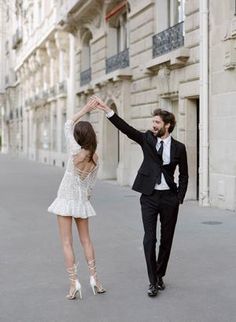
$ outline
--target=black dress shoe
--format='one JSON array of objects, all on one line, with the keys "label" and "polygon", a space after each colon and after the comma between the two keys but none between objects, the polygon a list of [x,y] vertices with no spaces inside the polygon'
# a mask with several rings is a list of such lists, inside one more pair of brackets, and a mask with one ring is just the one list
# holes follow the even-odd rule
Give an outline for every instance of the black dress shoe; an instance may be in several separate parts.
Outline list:
[{"label": "black dress shoe", "polygon": [[157,296],[158,290],[158,289],[157,285],[150,284],[149,287],[148,292],[148,296],[153,297]]},{"label": "black dress shoe", "polygon": [[161,276],[160,278],[159,276],[157,284],[158,290],[159,290],[163,291],[165,288],[165,284]]}]

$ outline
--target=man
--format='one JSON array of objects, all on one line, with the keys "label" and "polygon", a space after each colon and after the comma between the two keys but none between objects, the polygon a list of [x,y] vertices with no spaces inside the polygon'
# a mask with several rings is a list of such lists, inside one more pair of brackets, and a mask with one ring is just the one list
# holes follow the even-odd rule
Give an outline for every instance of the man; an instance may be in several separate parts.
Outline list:
[{"label": "man", "polygon": [[[144,238],[143,242],[148,274],[150,283],[148,293],[150,297],[156,296],[159,290],[165,290],[165,285],[163,279],[165,275],[170,254],[179,207],[183,202],[187,188],[188,182],[188,170],[186,150],[185,145],[174,139],[170,135],[176,125],[175,116],[171,113],[161,109],[154,109],[152,123],[152,131],[141,132],[132,127],[122,119],[99,98],[97,97],[98,108],[106,112],[107,118],[122,132],[141,146],[143,152],[144,158],[136,177],[132,189],[141,193],[140,199],[144,232]],[[157,261],[156,260],[156,240],[157,218],[158,214],[160,215],[161,231],[159,251]],[[178,187],[174,181],[174,173],[177,165],[179,168],[179,181]]]}]

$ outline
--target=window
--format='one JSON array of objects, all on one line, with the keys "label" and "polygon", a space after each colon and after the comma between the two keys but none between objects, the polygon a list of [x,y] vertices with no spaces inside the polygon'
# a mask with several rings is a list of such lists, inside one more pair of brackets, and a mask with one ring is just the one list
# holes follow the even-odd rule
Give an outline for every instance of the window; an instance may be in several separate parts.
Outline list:
[{"label": "window", "polygon": [[9,41],[6,41],[5,44],[5,52],[7,56],[9,53]]},{"label": "window", "polygon": [[117,21],[116,32],[116,39],[117,45],[116,43],[117,53],[118,53],[128,48],[128,41],[127,22],[127,14],[125,11],[119,18]]},{"label": "window", "polygon": [[129,39],[128,34],[129,36],[128,30],[129,26],[128,22],[127,15],[129,11],[129,4],[125,1],[123,1],[123,2],[114,7],[110,8],[107,13],[106,18],[106,19],[108,23],[108,35],[107,37],[108,57],[110,57],[119,53],[129,48]]},{"label": "window", "polygon": [[185,16],[184,12],[185,4],[185,0],[168,0],[164,1],[160,0],[156,0],[157,23],[157,32],[160,32],[169,28],[183,21]]},{"label": "window", "polygon": [[81,61],[81,66],[80,81],[80,85],[82,86],[88,84],[91,80],[91,46],[90,42],[92,39],[92,34],[89,30],[85,30],[83,31],[82,42]]},{"label": "window", "polygon": [[38,3],[38,24],[40,24],[42,19],[42,4],[40,0]]},{"label": "window", "polygon": [[55,151],[56,151],[57,145],[57,116],[55,113],[53,116],[53,131],[52,129],[53,134],[52,137],[53,135],[52,142],[53,140],[52,145],[52,150]]},{"label": "window", "polygon": [[[61,131],[62,139],[62,152],[65,153],[66,153],[67,148],[66,144],[66,140],[64,132],[65,131]],[[66,112],[63,112],[62,117],[62,128],[63,130],[66,120],[66,116],[67,118]]]},{"label": "window", "polygon": [[6,21],[8,22],[10,17],[9,12],[9,7],[7,4],[6,11]]},{"label": "window", "polygon": [[86,30],[83,35],[82,40],[83,46],[82,44],[81,62],[81,70],[83,71],[89,69],[91,66],[91,47],[90,42],[92,38],[92,35],[90,31],[88,30]]}]

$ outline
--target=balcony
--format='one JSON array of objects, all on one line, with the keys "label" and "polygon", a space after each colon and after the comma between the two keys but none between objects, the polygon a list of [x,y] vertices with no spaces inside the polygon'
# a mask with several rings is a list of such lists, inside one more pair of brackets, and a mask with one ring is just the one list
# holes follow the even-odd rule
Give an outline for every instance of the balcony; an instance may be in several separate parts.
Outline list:
[{"label": "balcony", "polygon": [[6,87],[9,83],[9,76],[7,74],[5,77],[5,85]]},{"label": "balcony", "polygon": [[56,87],[55,86],[48,89],[48,96],[50,97],[54,97],[56,94]]},{"label": "balcony", "polygon": [[80,75],[80,86],[83,86],[89,83],[90,83],[91,79],[91,68],[88,68],[88,69],[81,72]]},{"label": "balcony", "polygon": [[181,22],[172,27],[169,28],[153,36],[153,58],[157,57],[161,55],[165,54],[178,48],[184,46],[184,37],[183,30],[184,22]]},{"label": "balcony", "polygon": [[36,96],[35,94],[33,98],[35,102],[39,101],[40,97],[39,93],[38,95],[37,93]]},{"label": "balcony", "polygon": [[111,57],[106,59],[106,73],[109,73],[114,71],[118,69],[122,69],[128,67],[129,65],[129,49],[125,49],[125,50]]},{"label": "balcony", "polygon": [[48,90],[43,90],[42,94],[42,98],[45,99],[49,98],[48,97]]},{"label": "balcony", "polygon": [[153,58],[149,61],[144,64],[142,68],[145,73],[149,74],[154,72],[154,73],[158,72],[163,64],[169,69],[181,68],[181,67],[185,66],[190,56],[190,52],[189,48],[184,47],[184,21],[153,36]]},{"label": "balcony", "polygon": [[59,82],[58,85],[58,93],[61,94],[65,94],[67,91],[67,85],[66,81],[61,81],[63,82]]}]

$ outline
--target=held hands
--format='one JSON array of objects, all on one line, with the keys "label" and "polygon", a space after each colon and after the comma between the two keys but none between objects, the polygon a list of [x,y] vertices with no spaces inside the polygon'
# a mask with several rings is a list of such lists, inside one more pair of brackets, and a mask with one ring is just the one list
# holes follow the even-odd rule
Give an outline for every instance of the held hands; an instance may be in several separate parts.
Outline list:
[{"label": "held hands", "polygon": [[89,112],[95,109],[96,109],[97,104],[98,104],[95,98],[95,96],[91,96],[88,100],[86,105],[85,106],[86,112]]},{"label": "held hands", "polygon": [[78,112],[72,117],[73,122],[76,122],[87,113],[93,111],[91,110],[95,110],[97,108],[106,112],[106,113],[112,110],[99,98],[100,97],[94,95],[89,98],[85,106]]},{"label": "held hands", "polygon": [[95,101],[95,108],[102,110],[107,113],[112,110],[109,108],[111,107],[109,107],[100,99],[101,98],[95,95],[93,95],[89,100],[91,99],[94,103]]}]

